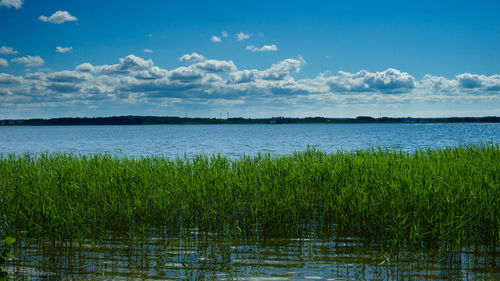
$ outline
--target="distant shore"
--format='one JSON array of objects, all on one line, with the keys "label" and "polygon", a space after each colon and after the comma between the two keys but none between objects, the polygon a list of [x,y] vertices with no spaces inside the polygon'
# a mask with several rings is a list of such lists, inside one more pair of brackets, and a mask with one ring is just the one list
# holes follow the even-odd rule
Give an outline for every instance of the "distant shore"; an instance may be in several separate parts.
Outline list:
[{"label": "distant shore", "polygon": [[375,118],[368,116],[359,116],[355,118],[337,118],[315,117],[296,118],[284,117],[260,118],[245,118],[239,117],[223,119],[224,118],[201,118],[179,117],[165,116],[167,117],[155,116],[114,116],[110,117],[71,117],[44,119],[39,118],[35,119],[12,119],[0,120],[0,126],[47,126],[70,125],[148,125],[169,124],[174,125],[209,124],[351,124],[382,123],[500,123],[500,117],[496,116],[476,117],[452,117],[430,118],[415,118],[411,117],[399,118],[385,117]]}]

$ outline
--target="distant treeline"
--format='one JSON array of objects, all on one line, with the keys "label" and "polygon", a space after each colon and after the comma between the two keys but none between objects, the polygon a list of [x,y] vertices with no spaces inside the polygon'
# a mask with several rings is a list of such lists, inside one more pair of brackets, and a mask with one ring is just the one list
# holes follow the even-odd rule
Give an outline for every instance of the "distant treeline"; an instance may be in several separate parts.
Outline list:
[{"label": "distant treeline", "polygon": [[223,119],[211,118],[165,117],[153,116],[115,116],[111,117],[82,117],[59,118],[45,119],[34,119],[0,120],[0,125],[4,126],[17,125],[141,125],[164,124],[307,124],[314,123],[318,124],[325,123],[337,124],[348,123],[477,123],[481,122],[494,123],[500,122],[500,117],[493,116],[483,117],[455,117],[433,118],[414,118],[410,117],[402,118],[395,118],[387,117],[375,118],[367,116],[359,116],[355,118],[333,118],[317,117],[295,118],[283,117],[261,118],[243,118],[239,117]]}]

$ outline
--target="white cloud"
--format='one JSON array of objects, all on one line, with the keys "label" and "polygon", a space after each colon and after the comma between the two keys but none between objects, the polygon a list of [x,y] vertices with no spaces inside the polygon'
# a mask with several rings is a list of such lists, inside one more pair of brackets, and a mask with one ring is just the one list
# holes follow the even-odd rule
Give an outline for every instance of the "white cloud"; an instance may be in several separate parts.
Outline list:
[{"label": "white cloud", "polygon": [[1,47],[0,48],[0,54],[5,55],[13,55],[18,54],[18,51],[15,50],[11,47],[3,46]]},{"label": "white cloud", "polygon": [[247,50],[254,52],[260,52],[273,51],[277,51],[278,49],[276,45],[274,44],[272,45],[265,45],[260,48],[256,47],[252,45],[247,46],[246,49]]},{"label": "white cloud", "polygon": [[396,69],[390,68],[382,72],[376,72],[374,73],[363,70],[356,73],[352,73],[340,71],[338,76],[332,76],[326,79],[326,82],[332,91],[345,92],[358,92],[373,91],[385,93],[394,93],[408,91],[415,87],[415,78],[407,73],[405,72],[401,72]]},{"label": "white cloud", "polygon": [[149,68],[153,67],[153,63],[151,59],[145,60],[141,58],[134,55],[129,55],[124,58],[120,58],[120,63],[118,64],[110,65],[94,66],[89,63],[84,63],[76,67],[76,70],[82,72],[90,72],[110,74],[122,74],[149,69]]},{"label": "white cloud", "polygon": [[74,49],[70,46],[71,47],[63,47],[57,46],[56,48],[56,52],[61,53],[67,53],[72,51]]},{"label": "white cloud", "polygon": [[221,42],[222,41],[220,37],[218,36],[213,35],[211,38],[211,41],[217,43]]},{"label": "white cloud", "polygon": [[153,53],[153,50],[149,49],[147,49],[147,48],[143,50],[145,53]]},{"label": "white cloud", "polygon": [[20,64],[24,64],[29,67],[40,66],[44,64],[44,60],[39,56],[33,56],[27,55],[27,56],[11,59],[11,62],[20,63]]},{"label": "white cloud", "polygon": [[2,0],[0,3],[0,8],[1,6],[10,7],[14,7],[15,9],[19,9],[21,8],[23,4],[23,0]]},{"label": "white cloud", "polygon": [[455,80],[450,80],[444,77],[438,76],[429,75],[425,75],[423,79],[422,80],[418,82],[418,86],[422,88],[428,89],[434,91],[445,91],[448,89],[453,89],[458,87],[458,82]]},{"label": "white cloud", "polygon": [[65,22],[77,21],[78,19],[70,14],[69,12],[60,10],[56,12],[49,17],[43,15],[39,17],[40,20],[45,22],[49,22],[55,24],[61,24]]},{"label": "white cloud", "polygon": [[7,60],[2,58],[0,58],[0,67],[8,67],[8,65],[9,65]]},{"label": "white cloud", "polygon": [[95,67],[91,64],[89,63],[81,63],[83,64],[78,65],[75,70],[77,71],[84,72],[94,72]]},{"label": "white cloud", "polygon": [[8,74],[4,73],[0,73],[0,85],[7,85],[20,84],[23,79],[22,78],[22,77],[15,76]]},{"label": "white cloud", "polygon": [[188,83],[200,80],[203,78],[204,73],[195,68],[191,67],[179,67],[169,72],[169,79],[173,80],[174,81],[179,81],[184,83]]},{"label": "white cloud", "polygon": [[248,34],[246,34],[242,32],[239,33],[234,36],[236,37],[238,41],[242,41],[250,38],[250,35]]},{"label": "white cloud", "polygon": [[153,61],[150,59],[146,60],[139,57],[132,55],[130,55],[123,59],[120,59],[120,64],[117,65],[116,69],[118,72],[125,71],[145,69],[149,68],[153,66]]},{"label": "white cloud", "polygon": [[482,85],[482,77],[478,75],[468,73],[464,73],[456,76],[458,82],[461,87],[470,89],[475,88],[480,88]]},{"label": "white cloud", "polygon": [[294,59],[287,59],[275,64],[274,64],[269,68],[265,70],[261,71],[253,69],[251,70],[244,70],[231,73],[231,83],[244,83],[253,82],[257,80],[274,80],[274,81],[290,79],[290,73],[295,72],[299,72],[301,64],[304,64],[304,62],[300,60]]},{"label": "white cloud", "polygon": [[202,70],[209,72],[232,72],[237,70],[236,66],[234,65],[233,61],[229,61],[209,60],[205,60],[205,61],[197,63],[198,64],[192,65]]},{"label": "white cloud", "polygon": [[72,71],[64,70],[65,71],[54,72],[47,74],[46,77],[47,80],[53,82],[68,82],[66,83],[73,82],[73,83],[82,82],[88,80],[91,78],[91,74],[87,73],[84,73],[76,71]]},{"label": "white cloud", "polygon": [[195,52],[191,53],[193,54],[185,54],[179,58],[179,61],[186,62],[190,62],[206,60],[204,56],[199,54]]},{"label": "white cloud", "polygon": [[228,37],[228,33],[226,31],[222,31],[221,33],[223,38],[227,38]]},{"label": "white cloud", "polygon": [[460,74],[455,77],[457,81],[459,86],[466,89],[482,89],[490,91],[500,91],[500,75],[497,74],[490,76],[481,75],[466,73],[463,74]]}]

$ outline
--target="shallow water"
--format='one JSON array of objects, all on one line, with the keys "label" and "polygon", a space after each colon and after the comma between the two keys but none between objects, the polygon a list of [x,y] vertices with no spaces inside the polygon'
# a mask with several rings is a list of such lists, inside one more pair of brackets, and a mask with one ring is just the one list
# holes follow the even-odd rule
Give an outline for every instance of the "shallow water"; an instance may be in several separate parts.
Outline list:
[{"label": "shallow water", "polygon": [[112,279],[135,280],[155,279],[170,280],[203,280],[207,279],[220,280],[424,280],[460,280],[483,279],[498,280],[500,276],[500,262],[499,247],[475,246],[452,250],[435,245],[396,247],[390,244],[371,241],[361,237],[345,236],[341,237],[335,236],[320,237],[311,233],[296,237],[276,238],[248,237],[231,237],[199,232],[195,229],[176,233],[157,232],[146,237],[132,238],[113,232],[98,241],[66,242],[55,242],[41,239],[19,242],[15,250],[17,258],[8,268],[11,273],[16,273],[17,277],[28,276],[35,280],[94,279]]},{"label": "shallow water", "polygon": [[274,155],[291,153],[298,150],[305,150],[309,145],[328,152],[334,152],[338,150],[352,150],[380,146],[392,149],[407,151],[423,148],[434,148],[491,142],[500,144],[500,123],[454,123],[452,124],[307,124],[267,125],[165,125],[143,126],[38,126],[0,127],[0,154],[19,153],[61,152],[90,154],[91,153],[107,153],[131,156],[161,155],[171,158],[185,155],[189,157],[202,153],[207,155],[218,154],[232,158],[244,155],[253,155],[264,152],[268,152]]}]

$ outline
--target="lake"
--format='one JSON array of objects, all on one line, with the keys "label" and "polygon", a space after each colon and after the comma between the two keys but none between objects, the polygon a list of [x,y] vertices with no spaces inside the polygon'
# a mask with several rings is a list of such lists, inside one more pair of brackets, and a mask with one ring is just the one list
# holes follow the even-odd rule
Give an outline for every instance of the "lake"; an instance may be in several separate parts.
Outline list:
[{"label": "lake", "polygon": [[451,124],[298,124],[276,125],[162,125],[140,126],[52,126],[0,127],[0,154],[19,153],[63,152],[80,154],[103,153],[131,156],[161,155],[171,158],[185,155],[189,157],[202,153],[207,155],[218,154],[232,158],[244,155],[254,155],[258,153],[287,154],[297,150],[304,150],[309,145],[328,152],[361,149],[380,146],[386,148],[407,151],[423,148],[437,148],[487,142],[500,143],[500,123],[453,123]]},{"label": "lake", "polygon": [[[437,243],[427,242],[416,245],[395,246],[389,241],[375,241],[361,235],[350,233],[323,234],[305,231],[299,235],[282,237],[232,236],[204,233],[196,229],[151,229],[146,236],[130,237],[124,233],[111,232],[91,240],[61,241],[45,238],[20,238],[13,248],[17,258],[8,265],[9,272],[21,276],[30,276],[33,280],[106,279],[136,280],[151,279],[182,280],[212,279],[217,280],[399,280],[441,280],[500,279],[500,245],[467,245],[458,249],[445,247]],[[280,155],[302,150],[310,146],[329,152],[380,147],[405,151],[492,142],[496,144],[500,143],[500,124],[396,124],[224,125],[87,126],[0,127],[0,154],[59,152],[79,154],[105,153],[133,157],[161,155],[171,158],[186,156],[190,158],[201,153],[208,155],[216,153],[233,158],[261,153]]]},{"label": "lake", "polygon": [[98,241],[56,242],[50,239],[38,239],[24,242],[22,247],[16,248],[17,257],[8,270],[18,272],[19,276],[29,276],[34,280],[55,280],[78,279],[109,280],[308,280],[492,280],[500,278],[498,247],[484,246],[464,247],[460,249],[447,249],[436,243],[414,247],[392,247],[390,242],[373,241],[359,236],[321,236],[308,232],[296,237],[235,237],[221,236],[214,233],[201,233],[196,229],[191,229],[180,232],[161,231],[153,229],[147,237],[132,238],[122,233],[110,233]]}]

